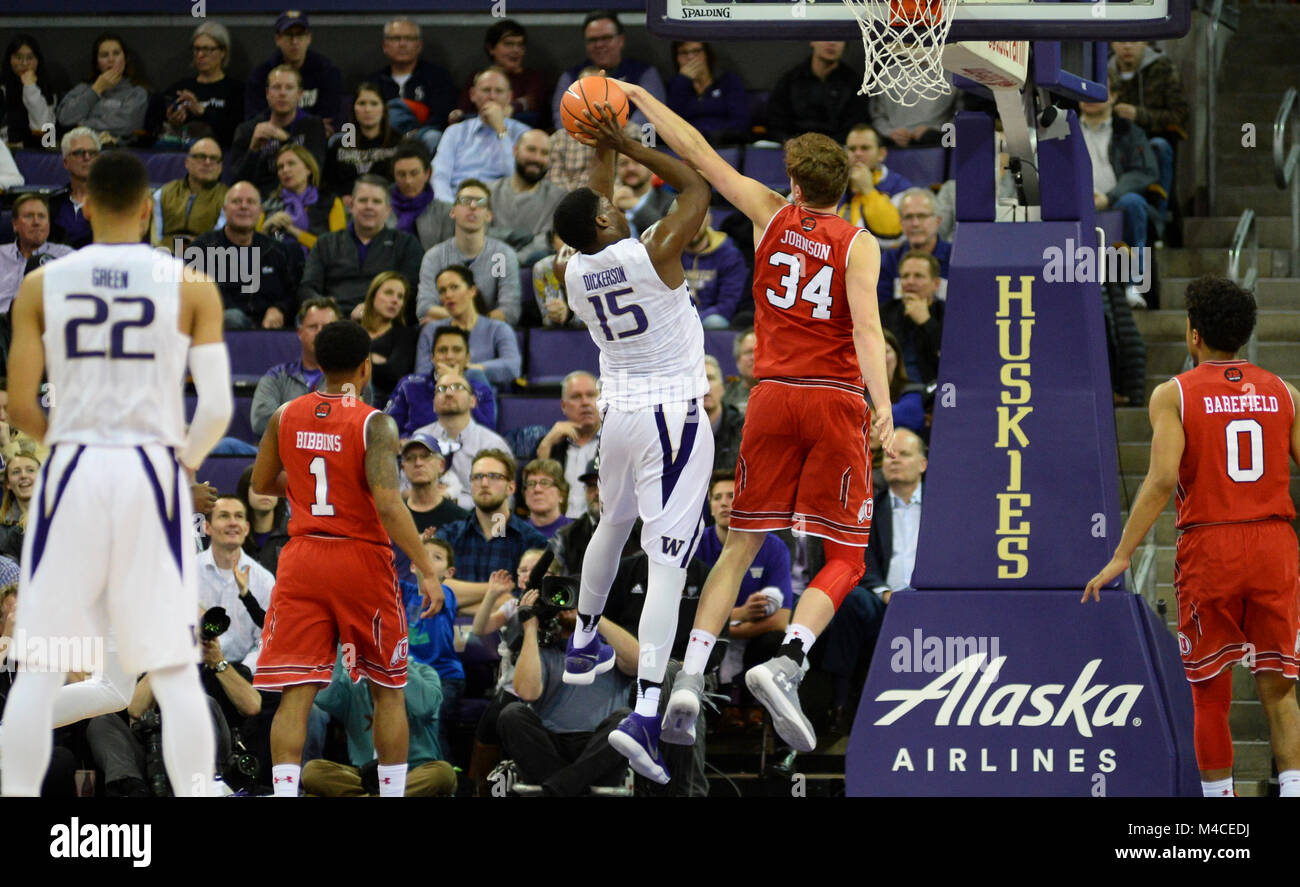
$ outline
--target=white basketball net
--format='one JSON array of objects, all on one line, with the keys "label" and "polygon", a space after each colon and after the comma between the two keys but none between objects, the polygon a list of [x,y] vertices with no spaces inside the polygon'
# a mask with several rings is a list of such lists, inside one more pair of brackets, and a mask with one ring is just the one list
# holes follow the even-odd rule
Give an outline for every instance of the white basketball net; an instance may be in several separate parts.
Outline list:
[{"label": "white basketball net", "polygon": [[903,106],[910,107],[921,101],[930,101],[951,93],[951,86],[941,60],[946,38],[952,23],[957,0],[916,0],[910,3],[899,0],[843,0],[860,24],[866,57],[863,83],[859,94],[882,95]]}]

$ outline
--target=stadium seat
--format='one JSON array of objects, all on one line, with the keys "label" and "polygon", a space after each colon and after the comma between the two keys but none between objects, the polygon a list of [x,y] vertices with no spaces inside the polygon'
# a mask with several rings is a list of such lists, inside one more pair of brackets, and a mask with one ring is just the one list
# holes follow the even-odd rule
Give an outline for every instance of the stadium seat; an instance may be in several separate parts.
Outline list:
[{"label": "stadium seat", "polygon": [[[252,401],[252,397],[235,397],[232,417],[225,435],[255,445],[261,440],[253,431],[251,427],[250,411]],[[197,395],[185,395],[185,414],[187,423],[192,420],[197,404]]]},{"label": "stadium seat", "polygon": [[1123,241],[1123,220],[1122,213],[1116,209],[1096,213],[1096,223],[1105,233],[1105,245],[1111,245]]},{"label": "stadium seat", "polygon": [[751,127],[760,129],[765,133],[767,121],[767,108],[769,92],[765,90],[749,90],[747,92],[750,114]]},{"label": "stadium seat", "polygon": [[[569,372],[579,369],[583,369],[599,374],[599,353],[596,345],[586,330],[553,329],[549,330],[533,330],[527,340],[527,379],[531,385],[559,384]],[[499,427],[509,427],[499,422]]]},{"label": "stadium seat", "polygon": [[157,187],[187,175],[185,163],[188,156],[186,152],[138,152],[138,156],[145,163],[151,187]]},{"label": "stadium seat", "polygon": [[222,493],[234,493],[237,489],[239,477],[246,468],[253,464],[254,456],[210,456],[200,467],[196,475],[196,481],[209,483]]},{"label": "stadium seat", "polygon": [[255,330],[251,331],[232,331],[225,334],[230,357],[232,382],[237,385],[255,385],[268,369],[280,363],[296,359],[301,356],[301,347],[295,331]]},{"label": "stadium seat", "polygon": [[498,395],[498,428],[503,432],[537,424],[551,425],[561,417],[559,405],[555,396],[538,397],[534,396],[506,395]]},{"label": "stadium seat", "polygon": [[745,153],[742,173],[776,190],[784,192],[789,190],[789,177],[786,172],[783,149],[778,148],[761,148],[749,147]]},{"label": "stadium seat", "polygon": [[903,176],[919,187],[925,187],[935,183],[942,183],[946,178],[947,149],[939,147],[907,149],[889,149],[884,163],[889,169]]},{"label": "stadium seat", "polygon": [[68,178],[61,154],[36,151],[14,151],[13,155],[15,162],[27,185],[52,188],[60,188],[67,184]]},{"label": "stadium seat", "polygon": [[727,329],[719,330],[705,330],[705,352],[717,359],[725,377],[737,374],[734,356],[734,341],[740,332]]}]

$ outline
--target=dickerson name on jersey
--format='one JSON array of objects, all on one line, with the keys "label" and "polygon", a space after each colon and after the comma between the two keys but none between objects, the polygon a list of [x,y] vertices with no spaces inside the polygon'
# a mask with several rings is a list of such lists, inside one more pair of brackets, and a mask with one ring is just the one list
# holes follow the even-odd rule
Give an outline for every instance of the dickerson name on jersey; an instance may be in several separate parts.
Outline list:
[{"label": "dickerson name on jersey", "polygon": [[[924,687],[913,690],[887,690],[877,695],[876,702],[898,702],[894,708],[875,722],[878,727],[894,723],[925,702],[942,701],[934,720],[934,726],[951,726],[959,705],[955,726],[970,726],[978,720],[979,726],[1062,726],[1072,718],[1079,735],[1091,737],[1093,727],[1128,725],[1130,712],[1144,689],[1141,684],[1093,684],[1092,679],[1102,663],[1100,658],[1089,660],[1067,692],[1064,684],[1006,684],[990,692],[1007,657],[994,658],[981,675],[980,668],[987,653],[980,652],[957,663]],[[1027,699],[1032,711],[1020,712]]]}]

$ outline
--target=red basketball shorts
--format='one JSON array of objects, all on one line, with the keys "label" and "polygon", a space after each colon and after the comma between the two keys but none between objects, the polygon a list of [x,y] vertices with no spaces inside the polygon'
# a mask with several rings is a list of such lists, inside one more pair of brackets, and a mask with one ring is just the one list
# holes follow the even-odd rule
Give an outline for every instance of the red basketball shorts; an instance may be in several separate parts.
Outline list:
[{"label": "red basketball shorts", "polygon": [[1300,648],[1300,555],[1294,530],[1287,521],[1271,520],[1195,527],[1184,531],[1177,542],[1174,583],[1178,598],[1180,650],[1188,679],[1197,682],[1213,677],[1225,667],[1243,660],[1253,671],[1278,671],[1293,679],[1297,678]]},{"label": "red basketball shorts", "polygon": [[767,379],[759,382],[751,391],[736,473],[736,487],[730,526],[732,530],[763,531],[793,528],[796,533],[819,536],[856,547],[867,547],[872,513],[870,464],[867,457],[868,410],[860,390],[838,382],[790,382]]},{"label": "red basketball shorts", "polygon": [[294,684],[330,683],[341,643],[344,663],[354,683],[362,676],[383,687],[405,687],[407,664],[407,622],[394,570],[391,548],[368,542],[310,536],[293,537],[280,554],[277,577],[263,628],[263,649],[259,656],[253,685],[270,691]]}]

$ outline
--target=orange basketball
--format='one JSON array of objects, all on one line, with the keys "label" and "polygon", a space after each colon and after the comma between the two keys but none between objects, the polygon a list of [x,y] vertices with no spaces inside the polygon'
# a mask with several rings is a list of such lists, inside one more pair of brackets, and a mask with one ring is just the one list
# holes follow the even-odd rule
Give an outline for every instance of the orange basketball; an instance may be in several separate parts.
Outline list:
[{"label": "orange basketball", "polygon": [[570,86],[563,95],[561,106],[561,118],[563,125],[568,132],[581,140],[586,138],[577,125],[578,119],[587,122],[583,112],[590,110],[594,118],[596,105],[608,102],[614,110],[620,126],[627,124],[630,111],[630,106],[626,94],[618,85],[604,76],[594,75],[582,78]]}]

